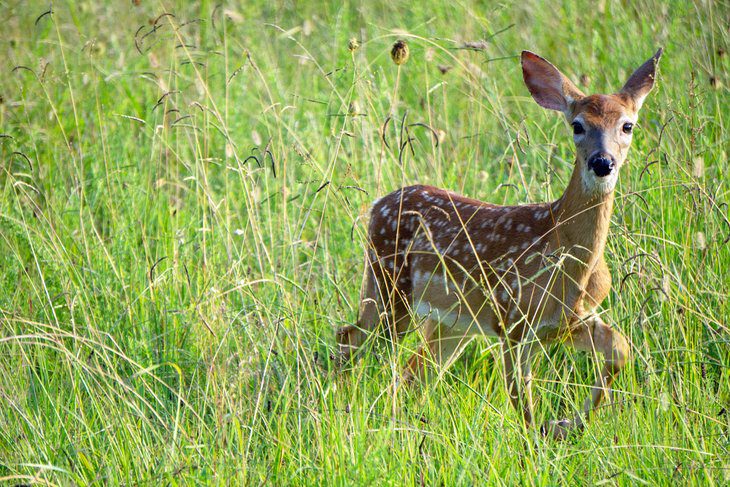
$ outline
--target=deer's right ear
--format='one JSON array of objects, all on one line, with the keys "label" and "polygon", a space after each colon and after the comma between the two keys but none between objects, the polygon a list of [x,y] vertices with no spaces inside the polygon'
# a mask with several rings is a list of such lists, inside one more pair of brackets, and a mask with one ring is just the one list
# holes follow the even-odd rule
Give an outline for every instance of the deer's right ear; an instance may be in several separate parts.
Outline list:
[{"label": "deer's right ear", "polygon": [[559,111],[567,114],[570,105],[578,99],[584,97],[583,93],[553,65],[541,57],[529,51],[522,51],[521,60],[524,81],[535,101],[541,106],[545,108]]}]

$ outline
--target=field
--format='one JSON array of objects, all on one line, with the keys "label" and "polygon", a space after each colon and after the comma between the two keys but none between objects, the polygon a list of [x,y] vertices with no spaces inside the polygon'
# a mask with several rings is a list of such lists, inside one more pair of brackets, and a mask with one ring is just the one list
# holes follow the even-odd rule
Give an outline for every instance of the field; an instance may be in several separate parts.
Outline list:
[{"label": "field", "polygon": [[[11,2],[1,3],[0,108],[0,478],[9,484],[246,485],[424,485],[693,484],[726,485],[730,480],[730,174],[728,167],[730,6],[727,1],[547,2],[428,2],[397,6],[387,2],[201,2],[53,2]],[[557,442],[524,425],[509,403],[497,341],[476,340],[449,371],[417,388],[394,388],[401,365],[420,340],[414,333],[397,347],[377,349],[344,372],[336,370],[334,330],[356,319],[368,209],[373,200],[404,184],[427,183],[506,205],[557,199],[567,183],[574,162],[570,129],[559,115],[536,106],[522,82],[518,53],[527,48],[547,57],[587,92],[613,92],[659,47],[664,46],[657,85],[643,108],[627,165],[622,170],[606,255],[614,286],[603,306],[605,317],[631,340],[632,360],[615,384],[612,403],[599,409],[583,433]],[[592,357],[556,346],[535,362],[538,422],[569,416],[580,407],[597,370]],[[390,48],[397,39],[407,40],[411,58],[399,67],[390,60]]]}]

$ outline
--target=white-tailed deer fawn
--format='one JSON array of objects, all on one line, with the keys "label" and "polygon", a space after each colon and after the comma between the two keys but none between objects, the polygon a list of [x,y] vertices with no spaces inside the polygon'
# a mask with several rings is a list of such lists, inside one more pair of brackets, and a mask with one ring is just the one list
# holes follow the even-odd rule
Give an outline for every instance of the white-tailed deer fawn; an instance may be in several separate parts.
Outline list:
[{"label": "white-tailed deer fawn", "polygon": [[[551,63],[526,50],[521,57],[524,80],[535,101],[542,107],[562,112],[572,127],[576,153],[575,167],[565,193],[555,202],[502,207],[433,187],[413,186],[402,188],[375,202],[371,211],[365,275],[358,323],[340,328],[337,334],[341,357],[346,361],[378,326],[393,340],[421,326],[426,343],[410,359],[403,379],[411,380],[422,375],[429,360],[446,367],[475,335],[489,335],[502,339],[507,385],[512,404],[521,411],[527,424],[532,423],[531,357],[544,344],[559,341],[581,350],[604,354],[605,361],[584,408],[585,416],[602,401],[604,394],[629,357],[629,344],[623,335],[603,322],[595,311],[610,291],[611,277],[603,256],[619,170],[626,158],[638,112],[654,83],[656,65],[662,49],[634,72],[617,95],[585,95]],[[583,426],[582,414],[573,420],[551,421],[547,428],[555,437],[564,437],[571,429]]]}]

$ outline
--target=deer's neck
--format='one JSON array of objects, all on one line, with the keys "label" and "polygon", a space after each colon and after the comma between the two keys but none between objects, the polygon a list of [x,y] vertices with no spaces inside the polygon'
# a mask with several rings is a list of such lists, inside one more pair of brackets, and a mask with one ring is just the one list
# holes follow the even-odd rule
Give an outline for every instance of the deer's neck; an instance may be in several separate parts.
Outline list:
[{"label": "deer's neck", "polygon": [[576,164],[569,184],[561,198],[553,204],[558,223],[555,236],[559,247],[568,252],[580,262],[583,262],[587,270],[592,269],[594,265],[603,255],[613,207],[614,195],[613,191],[603,194],[588,193],[585,189],[579,173],[580,165]]}]

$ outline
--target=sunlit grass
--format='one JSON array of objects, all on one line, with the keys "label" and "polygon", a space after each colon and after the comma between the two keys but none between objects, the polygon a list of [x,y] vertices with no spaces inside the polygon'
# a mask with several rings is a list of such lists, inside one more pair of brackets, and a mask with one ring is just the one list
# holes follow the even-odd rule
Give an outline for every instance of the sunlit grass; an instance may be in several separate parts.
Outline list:
[{"label": "sunlit grass", "polygon": [[[83,2],[46,4],[4,3],[0,97],[0,478],[19,484],[160,483],[459,484],[727,483],[730,477],[728,407],[730,397],[728,148],[728,8],[721,2],[613,2],[549,4],[527,0],[490,6],[438,2],[398,8],[389,3],[301,5],[187,3]],[[523,426],[506,397],[497,343],[477,341],[445,376],[418,389],[393,392],[399,366],[418,341],[413,335],[400,348],[364,358],[344,375],[333,370],[334,329],[356,318],[367,209],[374,198],[402,185],[417,182],[439,185],[490,201],[513,204],[556,198],[564,189],[573,164],[566,123],[533,103],[523,85],[517,55],[526,48],[548,57],[587,92],[614,91],[659,45],[665,48],[657,87],[644,106],[628,164],[622,171],[606,256],[613,275],[613,292],[603,306],[606,318],[631,340],[633,360],[616,383],[613,405],[602,407],[584,433],[566,442],[552,442]],[[595,370],[592,358],[555,347],[537,362],[535,384],[539,419],[564,417],[580,407]],[[395,40],[407,39],[411,57],[398,69],[389,58]],[[465,42],[482,41],[479,50],[461,49]],[[361,47],[347,50],[353,36]]]}]

